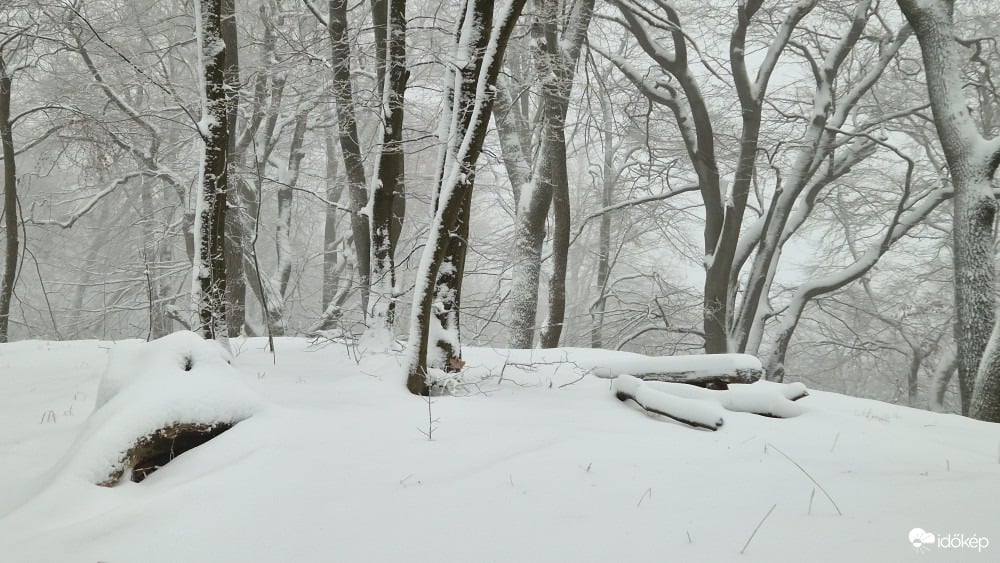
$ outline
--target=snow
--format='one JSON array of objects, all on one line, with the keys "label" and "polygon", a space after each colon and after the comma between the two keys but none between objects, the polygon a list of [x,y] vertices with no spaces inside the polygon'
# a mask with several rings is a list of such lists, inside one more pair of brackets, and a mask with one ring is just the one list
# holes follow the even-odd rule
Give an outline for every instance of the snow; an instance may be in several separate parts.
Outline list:
[{"label": "snow", "polygon": [[694,400],[668,393],[659,392],[639,379],[629,375],[621,375],[614,381],[614,392],[623,393],[635,399],[644,409],[652,410],[675,417],[687,423],[704,428],[715,429],[723,425],[724,412],[721,406],[712,402]]},{"label": "snow", "polygon": [[752,355],[735,354],[694,355],[650,357],[637,354],[623,355],[615,355],[613,359],[602,360],[598,367],[593,368],[592,372],[599,377],[610,378],[625,374],[636,375],[650,373],[670,373],[693,372],[709,374],[714,373],[719,374],[732,372],[736,370],[763,370],[760,360]]},{"label": "snow", "polygon": [[[136,355],[134,377],[123,377],[126,347],[98,341],[13,343],[0,348],[0,561],[254,562],[403,561],[412,562],[643,561],[993,561],[1000,532],[995,499],[1000,498],[1000,425],[821,392],[797,401],[803,412],[797,418],[777,419],[726,411],[724,427],[708,433],[650,417],[616,400],[608,382],[588,374],[591,367],[630,360],[635,355],[590,349],[507,350],[464,347],[463,396],[413,397],[405,391],[405,356],[372,353],[355,362],[351,343],[311,344],[303,339],[277,338],[274,361],[263,339],[233,339],[233,367],[204,349],[213,366],[180,373],[170,363],[178,358],[161,349],[155,362]],[[97,457],[119,425],[123,436],[183,409],[230,415],[240,404],[248,418],[206,444],[183,454],[142,482],[103,488],[89,483],[77,462]],[[908,538],[914,527],[940,538],[957,533],[991,540],[983,551],[927,545],[919,556]],[[92,410],[110,348],[115,352],[120,390],[97,411]],[[172,390],[180,377],[215,380],[213,398],[195,408],[186,392]],[[776,505],[743,554],[738,554],[767,510]],[[820,484],[844,513],[840,517],[810,479]],[[429,423],[434,426],[433,442],[423,435]]]}]

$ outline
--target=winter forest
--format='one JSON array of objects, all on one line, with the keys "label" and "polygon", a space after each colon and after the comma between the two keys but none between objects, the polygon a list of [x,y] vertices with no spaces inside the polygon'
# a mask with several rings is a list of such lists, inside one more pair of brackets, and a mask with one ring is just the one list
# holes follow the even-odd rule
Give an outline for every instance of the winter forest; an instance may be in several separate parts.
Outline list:
[{"label": "winter forest", "polygon": [[[447,440],[447,409],[485,421],[496,406],[459,407],[452,396],[493,397],[535,413],[514,395],[544,388],[610,396],[640,406],[621,432],[664,433],[663,418],[692,449],[731,412],[746,434],[777,436],[769,420],[802,416],[797,439],[807,445],[814,424],[831,454],[849,430],[821,416],[853,416],[866,424],[911,418],[913,429],[878,439],[916,444],[920,425],[949,427],[954,436],[984,436],[983,461],[972,445],[946,459],[954,487],[968,486],[952,469],[965,454],[995,481],[1000,462],[996,427],[962,418],[894,408],[886,403],[1000,423],[1000,316],[997,310],[995,223],[1000,155],[1000,16],[992,2],[976,0],[328,0],[0,0],[0,129],[3,175],[0,227],[0,375],[11,421],[23,406],[27,431],[50,453],[25,455],[16,432],[0,436],[0,454],[27,457],[18,474],[27,484],[32,465],[73,467],[97,450],[132,460],[90,482],[107,485],[153,472],[101,430],[101,420],[133,420],[119,406],[133,372],[158,372],[157,358],[181,354],[184,371],[225,360],[286,401],[305,384],[342,371],[355,378],[335,389],[378,396],[413,416],[427,440]],[[191,393],[219,393],[219,404],[132,428],[131,438],[199,435],[202,444],[253,415],[274,434],[285,420],[242,392],[218,392],[212,375]],[[45,494],[12,513],[11,543],[3,543],[4,515],[33,494],[0,494],[0,546],[28,546]],[[64,396],[93,408],[94,414],[56,432]],[[51,367],[51,396],[26,403],[35,364]],[[739,548],[751,530],[773,501],[763,499],[734,530]],[[767,540],[752,535],[740,552],[698,552],[686,560],[723,560]],[[657,501],[653,485],[629,494],[631,510]],[[168,402],[175,392],[152,386],[133,401]],[[64,483],[44,489],[83,506],[81,492]],[[883,549],[879,560],[905,560],[912,548]],[[835,498],[808,472],[816,501]],[[678,522],[679,543],[697,545],[698,536]],[[225,556],[162,560],[246,561],[246,553]],[[432,478],[392,476],[406,490]],[[937,547],[920,528],[912,547]],[[787,545],[762,560],[791,560]],[[558,551],[542,551],[538,560],[569,560]],[[365,387],[383,376],[395,391]],[[520,552],[500,552],[496,560],[526,560]],[[596,420],[626,416],[620,405]],[[332,439],[311,428],[301,439]],[[579,408],[608,409],[594,397]]]},{"label": "winter forest", "polygon": [[184,328],[209,336],[360,335],[380,330],[411,343],[415,371],[460,366],[461,344],[516,348],[591,347],[655,354],[744,352],[762,357],[771,380],[798,379],[818,388],[923,407],[968,412],[978,365],[992,328],[992,188],[1000,110],[994,75],[1000,63],[997,15],[980,2],[905,2],[801,1],[794,4],[544,1],[530,3],[377,1],[65,2],[3,1],[1,118],[4,127],[4,273],[0,306],[0,340],[156,337]]}]

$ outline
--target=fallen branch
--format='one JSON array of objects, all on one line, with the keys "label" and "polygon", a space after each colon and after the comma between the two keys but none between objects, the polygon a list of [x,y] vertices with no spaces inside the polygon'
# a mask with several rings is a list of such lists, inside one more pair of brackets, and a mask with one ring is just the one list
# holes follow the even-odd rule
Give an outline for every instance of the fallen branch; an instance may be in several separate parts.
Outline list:
[{"label": "fallen branch", "polygon": [[758,358],[743,354],[718,354],[716,355],[702,355],[655,357],[637,357],[619,360],[605,365],[592,368],[591,372],[597,377],[606,378],[615,378],[626,374],[647,381],[655,381],[686,384],[709,389],[727,389],[730,384],[749,384],[760,380],[763,375],[763,368]]},{"label": "fallen branch", "polygon": [[721,406],[712,403],[689,399],[665,393],[658,392],[648,386],[641,380],[635,377],[627,375],[620,375],[614,382],[615,397],[624,402],[630,400],[639,406],[647,413],[666,417],[689,426],[715,431],[723,425],[724,421],[721,415]]},{"label": "fallen branch", "polygon": [[677,383],[649,382],[650,389],[688,399],[713,401],[718,403],[727,410],[735,412],[745,412],[773,418],[789,418],[797,416],[803,412],[803,408],[794,402],[808,395],[807,389],[802,383],[782,384],[764,381],[748,385],[731,385],[728,390],[712,390]]}]

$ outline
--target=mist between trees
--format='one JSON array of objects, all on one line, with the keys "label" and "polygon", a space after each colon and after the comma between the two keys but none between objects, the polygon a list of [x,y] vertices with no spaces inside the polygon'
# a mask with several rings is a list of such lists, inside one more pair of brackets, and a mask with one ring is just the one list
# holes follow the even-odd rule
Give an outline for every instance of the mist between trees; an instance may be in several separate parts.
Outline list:
[{"label": "mist between trees", "polygon": [[0,4],[0,114],[4,175],[0,340],[156,337],[186,327],[220,340],[241,335],[296,335],[357,339],[367,351],[407,342],[411,392],[428,393],[428,369],[461,370],[461,345],[513,348],[581,346],[654,354],[744,352],[761,357],[772,380],[801,380],[813,387],[1000,420],[1000,347],[990,344],[994,328],[994,218],[1000,106],[995,75],[1000,64],[1000,17],[982,2],[835,0],[708,2],[651,0],[409,1],[224,0],[166,1],[7,0]]}]

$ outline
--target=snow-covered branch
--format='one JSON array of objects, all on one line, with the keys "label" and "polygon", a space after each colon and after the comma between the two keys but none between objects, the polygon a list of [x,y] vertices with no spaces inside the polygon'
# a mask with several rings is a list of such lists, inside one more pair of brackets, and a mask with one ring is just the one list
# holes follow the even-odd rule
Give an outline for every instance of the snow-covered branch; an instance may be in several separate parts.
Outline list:
[{"label": "snow-covered branch", "polygon": [[57,226],[63,229],[69,229],[79,220],[93,209],[102,200],[132,179],[149,174],[142,172],[135,172],[123,176],[115,180],[102,190],[90,198],[85,204],[69,215],[67,219],[63,221],[48,219],[35,219],[33,215],[34,203],[32,206],[32,213],[22,221],[33,225],[48,226]]}]

